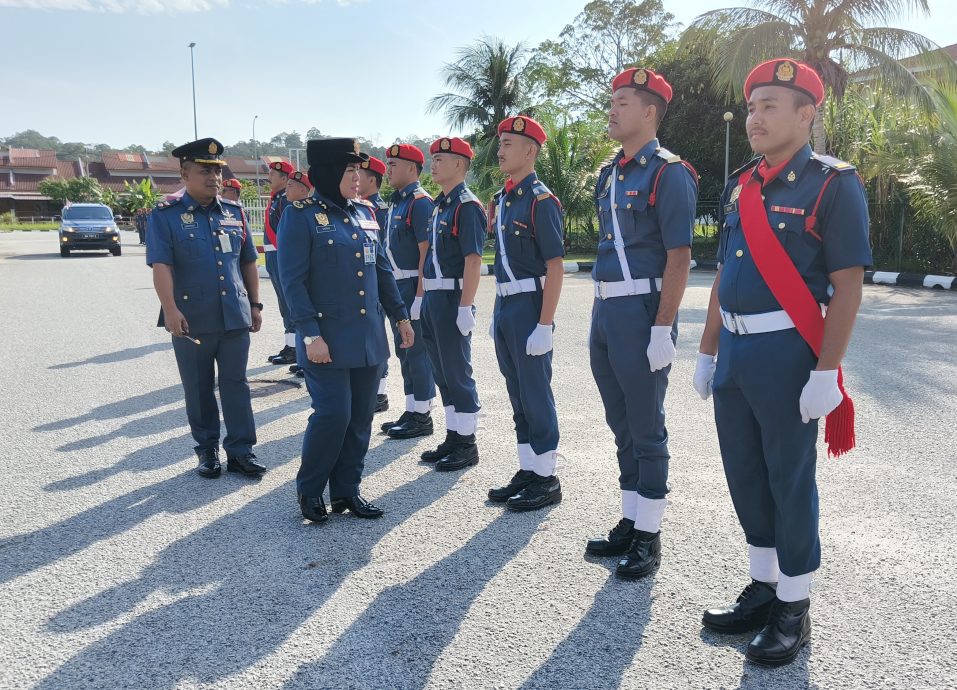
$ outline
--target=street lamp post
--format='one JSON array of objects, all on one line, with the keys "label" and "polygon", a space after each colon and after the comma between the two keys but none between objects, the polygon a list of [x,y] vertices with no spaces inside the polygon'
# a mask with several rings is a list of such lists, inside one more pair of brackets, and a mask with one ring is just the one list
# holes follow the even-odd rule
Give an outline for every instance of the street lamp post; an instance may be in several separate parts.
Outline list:
[{"label": "street lamp post", "polygon": [[732,112],[729,111],[724,113],[723,118],[726,123],[726,137],[724,181],[727,183],[729,175],[729,165],[730,143],[730,125],[734,117]]},{"label": "street lamp post", "polygon": [[194,122],[194,139],[198,140],[198,131],[197,121],[196,100],[195,77],[194,56],[194,52],[193,50],[196,44],[195,42],[191,42],[188,46],[190,49],[191,69],[192,83],[193,110]]},{"label": "street lamp post", "polygon": [[260,198],[260,174],[259,169],[260,167],[258,149],[258,143],[256,139],[255,130],[256,120],[258,119],[258,115],[254,115],[253,122],[252,121],[253,136],[254,152],[256,172],[256,178],[257,200]]}]

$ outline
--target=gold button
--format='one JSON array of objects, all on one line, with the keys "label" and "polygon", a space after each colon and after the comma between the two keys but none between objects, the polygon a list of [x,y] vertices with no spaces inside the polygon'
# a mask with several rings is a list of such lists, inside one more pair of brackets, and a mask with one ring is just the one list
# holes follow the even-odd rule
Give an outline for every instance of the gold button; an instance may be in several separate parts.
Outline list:
[{"label": "gold button", "polygon": [[626,207],[626,208],[630,209],[632,208],[632,204],[630,203],[628,203]]},{"label": "gold button", "polygon": [[216,251],[220,251],[220,247],[218,246],[216,247],[215,248]]},{"label": "gold button", "polygon": [[356,251],[355,257],[357,258],[361,258],[361,253],[357,252]]},{"label": "gold button", "polygon": [[613,235],[610,233],[608,233],[606,237],[606,239],[610,240],[613,239]]},{"label": "gold button", "polygon": [[219,278],[222,281],[224,281],[225,277],[222,275],[220,275]]},{"label": "gold button", "polygon": [[194,238],[194,234],[192,233],[190,233],[189,236],[190,238]]},{"label": "gold button", "polygon": [[363,270],[362,272],[361,270],[357,272],[357,276],[359,277],[363,277]]},{"label": "gold button", "polygon": [[348,218],[345,218],[344,221],[344,223],[348,224],[350,222]]},{"label": "gold button", "polygon": [[367,311],[363,308],[361,309],[360,310],[360,314],[364,315],[366,312]]},{"label": "gold button", "polygon": [[510,207],[511,203],[510,201],[507,201],[506,204],[507,207]]},{"label": "gold button", "polygon": [[736,251],[736,256],[740,258],[741,257],[742,257],[744,253],[742,249],[741,251],[740,249]]},{"label": "gold button", "polygon": [[621,173],[618,177],[619,181],[623,181],[625,178],[626,177],[622,174]]},{"label": "gold button", "polygon": [[517,236],[520,235],[520,231],[516,230],[514,234]]},{"label": "gold button", "polygon": [[227,294],[225,290],[224,289],[221,293],[224,297]]},{"label": "gold button", "polygon": [[365,295],[365,291],[364,290],[360,290],[358,294],[361,296],[363,296]]},{"label": "gold button", "polygon": [[334,243],[333,239],[329,239],[328,242],[329,245],[332,245]]},{"label": "gold button", "polygon": [[352,239],[358,239],[358,235],[357,234],[353,234],[352,237]]},{"label": "gold button", "polygon": [[618,204],[616,203],[614,203],[613,206],[614,209],[617,209],[618,208]]},{"label": "gold button", "polygon": [[517,190],[518,195],[521,196],[523,193],[523,188],[522,190],[521,188]]},{"label": "gold button", "polygon": [[321,313],[317,313],[317,317],[320,318],[324,317],[322,316],[324,315],[320,312]]},{"label": "gold button", "polygon": [[184,300],[188,300],[188,295],[184,295],[182,299]]},{"label": "gold button", "polygon": [[778,228],[783,230],[784,228],[785,230],[786,224],[783,222],[782,222],[778,224]]}]

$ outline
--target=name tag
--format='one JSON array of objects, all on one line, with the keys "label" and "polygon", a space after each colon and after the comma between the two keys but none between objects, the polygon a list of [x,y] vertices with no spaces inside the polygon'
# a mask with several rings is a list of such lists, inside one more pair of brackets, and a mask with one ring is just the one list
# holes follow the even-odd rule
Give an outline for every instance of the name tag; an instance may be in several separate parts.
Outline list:
[{"label": "name tag", "polygon": [[222,219],[219,223],[220,226],[235,227],[242,227],[242,221],[239,219]]},{"label": "name tag", "polygon": [[320,234],[324,233],[335,232],[335,226],[333,225],[316,225],[316,233]]},{"label": "name tag", "polygon": [[218,237],[221,250],[224,253],[232,253],[232,248],[229,234],[224,233],[220,233]]},{"label": "name tag", "polygon": [[374,220],[370,219],[360,219],[359,224],[360,228],[364,230],[371,231],[378,231],[379,229],[378,223]]},{"label": "name tag", "polygon": [[729,204],[724,206],[724,212],[726,215],[737,211],[737,202]]},{"label": "name tag", "polygon": [[367,238],[365,242],[363,247],[364,251],[364,263],[368,265],[369,264],[376,264],[376,255],[375,246],[372,241]]}]

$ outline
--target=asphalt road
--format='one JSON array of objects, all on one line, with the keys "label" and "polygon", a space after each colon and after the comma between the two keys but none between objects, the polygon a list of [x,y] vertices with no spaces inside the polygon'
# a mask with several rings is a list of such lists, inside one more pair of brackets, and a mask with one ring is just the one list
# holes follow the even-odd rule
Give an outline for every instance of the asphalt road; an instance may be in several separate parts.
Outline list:
[{"label": "asphalt road", "polygon": [[[293,485],[308,408],[305,390],[269,381],[288,377],[264,361],[283,341],[273,292],[264,285],[265,327],[254,339],[249,363],[259,435],[258,455],[271,469],[258,484],[228,475],[212,482],[196,476],[180,386],[168,335],[154,327],[158,306],[134,233],[124,233],[124,255],[58,256],[55,233],[0,234],[0,314],[4,325],[0,407],[3,479],[0,508],[0,686],[6,688],[934,688],[957,687],[957,554],[955,550],[957,294],[869,286],[846,368],[858,412],[858,449],[844,460],[819,462],[824,562],[813,594],[813,641],[790,667],[767,671],[743,661],[748,635],[722,638],[700,630],[702,608],[733,599],[747,580],[746,549],[723,478],[710,405],[695,397],[690,381],[712,276],[694,273],[685,299],[679,348],[667,404],[672,442],[671,501],[663,526],[664,561],[655,578],[635,583],[616,580],[613,560],[584,560],[583,541],[610,528],[620,516],[613,443],[588,366],[586,343],[592,291],[587,275],[567,276],[556,331],[555,390],[562,429],[564,503],[546,512],[515,516],[485,502],[486,489],[507,479],[516,469],[510,410],[486,331],[493,293],[488,277],[481,286],[474,362],[485,414],[479,434],[480,465],[448,476],[417,462],[417,454],[443,437],[398,443],[374,436],[362,492],[388,511],[379,522],[335,515],[325,526],[302,524]],[[401,403],[401,381],[393,374],[388,385],[393,405]]]}]

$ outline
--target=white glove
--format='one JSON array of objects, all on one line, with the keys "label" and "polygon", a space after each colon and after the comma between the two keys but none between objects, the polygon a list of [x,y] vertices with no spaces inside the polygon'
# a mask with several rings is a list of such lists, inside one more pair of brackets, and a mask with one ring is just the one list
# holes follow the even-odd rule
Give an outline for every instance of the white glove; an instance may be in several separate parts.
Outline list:
[{"label": "white glove", "polygon": [[706,400],[712,395],[712,384],[716,368],[716,356],[702,353],[697,353],[697,362],[693,377],[693,386],[702,400]]},{"label": "white glove", "polygon": [[651,371],[655,372],[668,366],[673,363],[676,355],[676,349],[671,338],[672,326],[652,326],[651,333],[650,343],[647,350],[647,355],[649,362]]},{"label": "white glove", "polygon": [[468,306],[466,307],[459,307],[456,322],[457,327],[463,336],[469,336],[475,328],[476,321],[472,306]]},{"label": "white glove", "polygon": [[843,399],[843,395],[838,385],[838,369],[821,371],[811,371],[809,379],[802,391],[799,402],[800,410],[803,422],[807,423],[812,419],[824,417],[839,406]]},{"label": "white glove", "polygon": [[413,301],[410,312],[410,320],[419,320],[421,316],[421,311],[422,307],[423,297],[419,296],[416,296]]},{"label": "white glove", "polygon": [[541,356],[552,350],[553,346],[553,329],[552,325],[548,325],[538,324],[526,341],[526,354],[530,356]]}]

